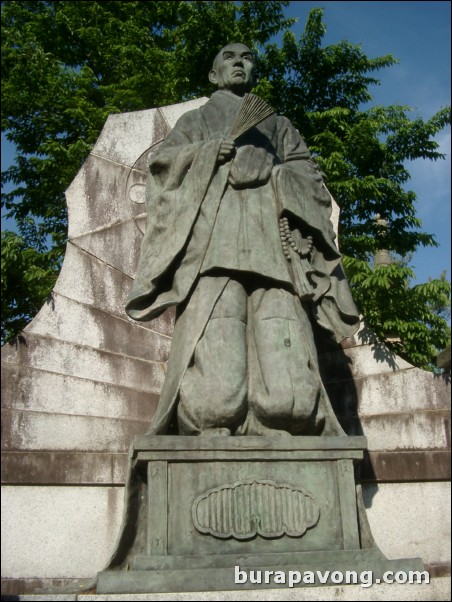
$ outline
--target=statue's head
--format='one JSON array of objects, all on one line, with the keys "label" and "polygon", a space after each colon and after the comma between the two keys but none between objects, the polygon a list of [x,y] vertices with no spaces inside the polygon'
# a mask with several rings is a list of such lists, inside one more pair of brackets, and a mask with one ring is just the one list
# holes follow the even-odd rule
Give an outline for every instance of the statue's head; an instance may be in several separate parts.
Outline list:
[{"label": "statue's head", "polygon": [[222,48],[215,58],[209,76],[210,82],[216,85],[220,89],[227,89],[241,96],[250,90],[255,85],[254,68],[254,54],[245,44],[233,42]]}]

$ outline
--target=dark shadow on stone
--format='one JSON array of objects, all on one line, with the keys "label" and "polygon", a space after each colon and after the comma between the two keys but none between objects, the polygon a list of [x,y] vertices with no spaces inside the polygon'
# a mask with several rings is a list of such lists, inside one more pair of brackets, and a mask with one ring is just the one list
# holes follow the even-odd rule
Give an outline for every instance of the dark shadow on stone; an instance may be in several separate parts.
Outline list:
[{"label": "dark shadow on stone", "polygon": [[24,334],[20,333],[14,337],[9,341],[7,343],[10,347],[13,346],[18,350],[19,346],[23,345],[28,348],[28,344],[27,339]]},{"label": "dark shadow on stone", "polygon": [[55,302],[53,290],[48,296],[46,299],[46,305],[51,306],[52,311],[55,311]]},{"label": "dark shadow on stone", "polygon": [[126,497],[124,503],[123,528],[120,533],[117,543],[115,547],[115,551],[109,562],[110,569],[128,570],[127,562],[129,557],[136,555],[145,553],[146,541],[147,506],[139,501],[145,498],[148,485],[148,480],[146,472],[142,467],[136,465],[133,461],[129,461],[127,481],[125,488],[125,493]]},{"label": "dark shadow on stone", "polygon": [[374,358],[377,363],[384,363],[394,370],[398,368],[397,360],[398,356],[396,352],[390,349],[384,342],[380,341],[372,330],[367,326],[365,325],[356,336],[362,345],[369,345],[373,352]]},{"label": "dark shadow on stone", "polygon": [[372,505],[372,501],[375,495],[377,494],[378,490],[378,484],[376,483],[368,483],[366,487],[365,491],[363,491],[363,497],[364,505],[366,509],[371,507]]},{"label": "dark shadow on stone", "polygon": [[[341,345],[332,341],[324,330],[313,325],[314,336],[318,352],[320,374],[334,411],[341,426],[348,436],[363,436],[364,434],[358,411],[358,393],[351,369],[351,360],[345,353]],[[367,483],[375,481],[376,477],[369,452],[365,449],[363,462],[356,466],[355,479],[357,484]],[[375,341],[375,335],[365,328],[362,341],[370,342],[372,336]],[[365,507],[369,507],[373,496],[378,490],[374,488],[372,497],[366,494]],[[374,353],[378,353],[375,348]],[[389,361],[389,356],[385,361]]]},{"label": "dark shadow on stone", "polygon": [[328,336],[326,332],[314,326],[313,329],[315,341],[318,353],[320,376],[327,392],[332,406],[341,426],[348,436],[362,436],[363,432],[358,413],[358,396],[356,386],[351,370],[351,361],[344,352],[340,344],[333,342]]},{"label": "dark shadow on stone", "polygon": [[359,468],[359,474],[357,477],[357,482],[375,482],[377,479],[372,462],[368,449],[364,451],[364,456],[362,464]]},{"label": "dark shadow on stone", "polygon": [[450,373],[445,371],[441,372],[443,373],[439,373],[433,372],[435,379],[436,380],[440,381],[439,380],[443,381],[444,384],[449,385],[451,380]]}]

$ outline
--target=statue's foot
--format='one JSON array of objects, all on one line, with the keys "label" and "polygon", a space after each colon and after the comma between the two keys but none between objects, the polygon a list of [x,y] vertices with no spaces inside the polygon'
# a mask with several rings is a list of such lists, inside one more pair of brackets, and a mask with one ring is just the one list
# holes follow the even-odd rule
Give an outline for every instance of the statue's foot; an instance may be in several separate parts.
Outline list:
[{"label": "statue's foot", "polygon": [[215,436],[228,436],[232,435],[230,429],[226,428],[206,428],[208,429],[203,429],[199,434],[199,436],[206,436],[210,437]]},{"label": "statue's foot", "polygon": [[261,423],[257,417],[250,412],[242,426],[239,427],[235,433],[236,435],[241,436],[245,435],[248,436],[258,436],[279,437],[283,437],[288,438],[293,436],[287,431],[268,427]]},{"label": "statue's foot", "polygon": [[271,437],[286,438],[290,438],[293,436],[288,431],[266,427],[265,425],[259,423],[255,423],[252,427],[247,429],[246,435],[264,436]]}]

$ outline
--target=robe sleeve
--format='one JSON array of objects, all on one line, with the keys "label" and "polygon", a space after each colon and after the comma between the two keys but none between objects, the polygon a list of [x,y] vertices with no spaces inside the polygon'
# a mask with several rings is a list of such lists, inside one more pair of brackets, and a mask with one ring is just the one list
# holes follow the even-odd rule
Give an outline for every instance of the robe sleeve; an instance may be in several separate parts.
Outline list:
[{"label": "robe sleeve", "polygon": [[[157,316],[170,305],[175,305],[183,300],[176,294],[172,295],[174,274],[180,267],[184,250],[190,237],[190,233],[211,180],[215,173],[220,140],[210,140],[203,129],[199,111],[194,110],[183,115],[155,153],[151,154],[149,162],[149,175],[146,190],[146,199],[148,222],[145,234],[142,241],[140,258],[135,279],[126,304],[126,314],[137,320],[148,320]],[[163,294],[165,300],[160,299]]]},{"label": "robe sleeve", "polygon": [[[303,236],[312,235],[314,240],[314,247],[309,259],[308,267],[312,291],[311,309],[314,318],[318,324],[329,332],[333,339],[339,342],[355,333],[359,325],[359,315],[350,291],[341,262],[341,256],[335,243],[336,236],[331,220],[332,207],[330,194],[326,187],[319,169],[312,160],[306,144],[298,132],[286,118],[279,118],[278,143],[278,153],[283,162],[273,170],[273,183],[280,216],[288,216],[292,227],[300,230]],[[307,271],[305,267],[307,260],[294,256],[291,269],[297,279],[297,270]],[[303,274],[301,278],[306,281]]]}]

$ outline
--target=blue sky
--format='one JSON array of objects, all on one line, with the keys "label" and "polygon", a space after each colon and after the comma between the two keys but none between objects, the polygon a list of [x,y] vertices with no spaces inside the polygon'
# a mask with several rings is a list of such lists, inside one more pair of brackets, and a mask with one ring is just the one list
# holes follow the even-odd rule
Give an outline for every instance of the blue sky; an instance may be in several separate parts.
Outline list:
[{"label": "blue sky", "polygon": [[[324,9],[324,20],[327,30],[324,40],[325,45],[334,44],[342,40],[361,45],[365,54],[371,58],[390,54],[399,60],[398,64],[375,73],[375,77],[381,81],[381,86],[373,86],[370,90],[374,100],[368,107],[374,104],[388,105],[393,104],[408,105],[413,108],[412,116],[428,119],[440,109],[450,104],[451,82],[451,3],[447,1],[331,1],[318,2],[294,1],[287,11],[287,16],[297,17],[300,22],[292,28],[298,37],[303,30],[309,10],[316,7]],[[418,160],[406,164],[412,176],[406,187],[417,194],[417,215],[423,222],[423,230],[435,235],[440,247],[422,249],[415,254],[410,264],[416,273],[416,282],[425,282],[430,277],[437,277],[446,269],[449,280],[451,275],[451,204],[450,159],[451,151],[450,128],[440,133],[437,138],[441,150],[448,158],[437,162]]]},{"label": "blue sky", "polygon": [[[381,80],[381,86],[371,88],[374,99],[373,104],[399,104],[413,107],[413,118],[420,116],[427,120],[439,109],[450,104],[451,3],[447,1],[335,1],[317,2],[295,1],[290,4],[285,14],[298,18],[298,24],[292,27],[298,38],[303,29],[309,12],[314,7],[324,8],[324,21],[327,28],[324,44],[333,44],[345,39],[356,44],[361,44],[364,52],[371,58],[391,54],[399,60],[399,64],[376,73],[376,77]],[[415,254],[410,264],[416,272],[416,282],[424,282],[430,277],[438,277],[444,269],[450,279],[451,236],[450,169],[450,128],[441,132],[437,139],[443,152],[447,154],[447,160],[435,162],[419,160],[409,163],[408,168],[412,177],[407,187],[418,195],[417,212],[423,223],[423,230],[435,235],[440,248],[422,249]],[[13,161],[14,149],[2,137],[2,171]]]}]

